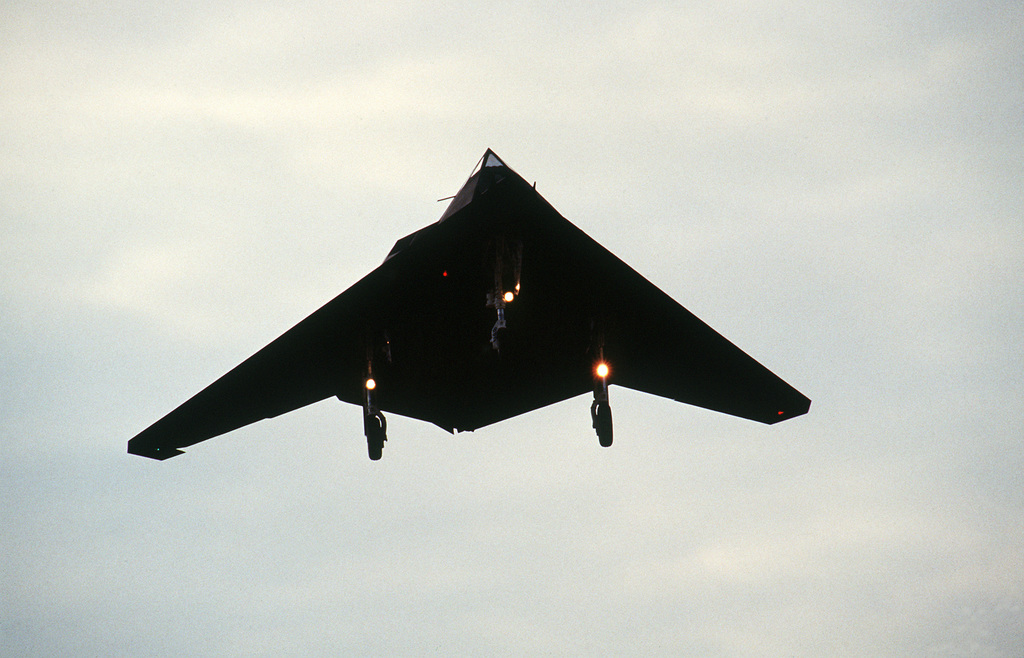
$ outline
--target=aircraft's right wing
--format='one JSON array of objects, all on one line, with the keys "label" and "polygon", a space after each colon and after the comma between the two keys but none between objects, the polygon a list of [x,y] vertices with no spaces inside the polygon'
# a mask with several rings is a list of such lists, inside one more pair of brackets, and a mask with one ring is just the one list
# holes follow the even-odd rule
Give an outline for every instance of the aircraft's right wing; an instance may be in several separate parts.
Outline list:
[{"label": "aircraft's right wing", "polygon": [[355,346],[360,343],[358,315],[353,312],[360,291],[354,287],[336,298],[130,440],[128,452],[161,460],[181,454],[180,449],[266,418],[270,418],[338,394],[337,382],[347,370],[351,379],[358,381],[364,361]]}]

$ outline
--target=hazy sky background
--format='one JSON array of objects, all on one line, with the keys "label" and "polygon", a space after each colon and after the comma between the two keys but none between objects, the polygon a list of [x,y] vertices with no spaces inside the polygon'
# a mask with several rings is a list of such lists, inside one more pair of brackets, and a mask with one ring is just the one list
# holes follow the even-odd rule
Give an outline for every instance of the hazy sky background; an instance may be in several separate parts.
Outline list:
[{"label": "hazy sky background", "polygon": [[[1019,656],[1024,645],[1024,220],[1024,6],[1020,2],[614,3],[290,3],[5,2],[0,9],[0,532],[0,645],[15,655],[580,654],[730,656]],[[162,463],[125,454],[127,440],[380,264],[396,239],[436,220],[488,146],[538,189],[562,214],[814,401],[809,415],[771,427],[612,387],[617,444],[599,449],[585,396],[454,438],[433,425],[392,416],[383,461],[368,461],[359,408],[329,401],[206,442]]]}]

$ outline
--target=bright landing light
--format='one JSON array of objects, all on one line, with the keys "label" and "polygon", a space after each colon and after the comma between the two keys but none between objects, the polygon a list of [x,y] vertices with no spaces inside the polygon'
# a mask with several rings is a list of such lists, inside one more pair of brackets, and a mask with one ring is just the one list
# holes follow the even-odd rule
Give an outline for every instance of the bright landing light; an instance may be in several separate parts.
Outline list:
[{"label": "bright landing light", "polygon": [[608,376],[609,372],[609,368],[607,364],[601,361],[596,367],[596,373],[600,378],[604,378]]},{"label": "bright landing light", "polygon": [[507,304],[508,303],[512,302],[514,299],[514,293],[510,291],[504,293],[504,300]]},{"label": "bright landing light", "polygon": [[368,378],[365,383],[365,386],[367,390],[371,390],[375,389],[376,385],[376,381],[372,378]]}]

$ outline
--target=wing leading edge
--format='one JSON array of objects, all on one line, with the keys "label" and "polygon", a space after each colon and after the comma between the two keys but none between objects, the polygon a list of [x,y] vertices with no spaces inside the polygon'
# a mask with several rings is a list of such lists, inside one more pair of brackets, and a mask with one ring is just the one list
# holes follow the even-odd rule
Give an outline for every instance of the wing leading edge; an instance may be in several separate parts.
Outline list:
[{"label": "wing leading edge", "polygon": [[[434,423],[449,431],[468,431],[596,389],[592,369],[599,357],[612,363],[611,383],[761,422],[773,423],[807,413],[811,400],[751,358],[559,214],[537,191],[489,151],[438,221],[398,241],[381,266],[248,359],[129,441],[128,452],[161,460],[180,454],[182,448],[333,396],[373,412],[390,411]],[[502,280],[515,281],[514,300],[506,305],[487,297]],[[369,377],[380,383],[371,402],[363,385]],[[503,323],[500,347],[494,336],[496,307]]]}]

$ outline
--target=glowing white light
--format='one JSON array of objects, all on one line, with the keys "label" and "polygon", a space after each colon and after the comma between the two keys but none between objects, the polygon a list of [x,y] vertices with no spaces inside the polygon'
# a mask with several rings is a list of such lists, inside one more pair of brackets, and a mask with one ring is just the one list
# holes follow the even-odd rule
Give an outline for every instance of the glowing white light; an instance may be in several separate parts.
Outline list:
[{"label": "glowing white light", "polygon": [[610,370],[607,364],[602,362],[597,365],[596,369],[596,373],[600,378],[604,378],[608,376]]},{"label": "glowing white light", "polygon": [[514,299],[514,293],[510,291],[504,293],[504,301],[507,303],[512,302]]},{"label": "glowing white light", "polygon": [[375,389],[376,385],[376,381],[372,378],[368,378],[365,383],[365,386],[367,390],[371,390]]}]

